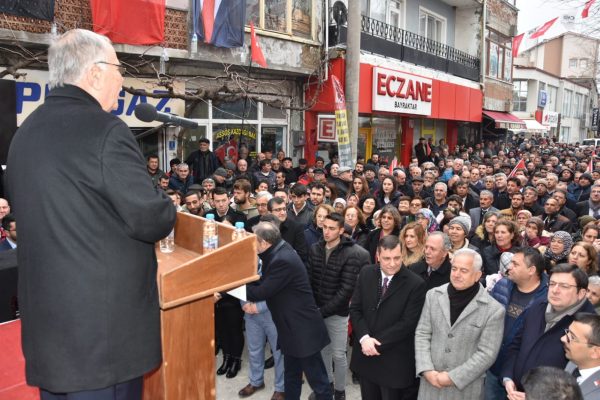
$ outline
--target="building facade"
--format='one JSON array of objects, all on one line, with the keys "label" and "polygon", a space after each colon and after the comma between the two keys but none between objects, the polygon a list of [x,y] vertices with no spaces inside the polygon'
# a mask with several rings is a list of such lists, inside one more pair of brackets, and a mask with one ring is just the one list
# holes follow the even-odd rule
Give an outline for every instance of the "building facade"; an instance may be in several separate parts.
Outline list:
[{"label": "building facade", "polygon": [[592,125],[594,110],[598,110],[598,94],[596,82],[599,39],[572,32],[566,32],[554,38],[548,39],[521,53],[515,60],[513,98],[513,112],[526,121],[530,131],[538,131],[556,137],[561,141],[574,143],[596,135],[598,127]]}]

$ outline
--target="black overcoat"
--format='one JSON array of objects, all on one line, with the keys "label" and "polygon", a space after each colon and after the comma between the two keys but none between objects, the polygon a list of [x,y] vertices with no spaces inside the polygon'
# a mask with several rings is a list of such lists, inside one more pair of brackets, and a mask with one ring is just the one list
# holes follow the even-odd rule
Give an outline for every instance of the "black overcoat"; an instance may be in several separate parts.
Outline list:
[{"label": "black overcoat", "polygon": [[28,383],[57,393],[104,388],[139,376],[157,366],[161,358],[159,309],[157,296],[155,242],[168,234],[174,225],[176,211],[167,195],[153,186],[137,143],[128,127],[117,117],[104,111],[94,98],[76,86],[67,85],[52,90],[42,105],[27,118],[12,140],[7,163],[7,185],[10,201],[19,224],[18,262],[19,266],[19,303],[22,319],[22,339]]}]

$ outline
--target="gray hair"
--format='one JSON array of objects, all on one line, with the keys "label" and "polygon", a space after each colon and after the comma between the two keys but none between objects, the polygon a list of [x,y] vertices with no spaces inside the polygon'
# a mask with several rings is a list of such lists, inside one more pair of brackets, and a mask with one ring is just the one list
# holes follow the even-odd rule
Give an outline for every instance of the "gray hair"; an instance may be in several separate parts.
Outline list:
[{"label": "gray hair", "polygon": [[266,191],[262,191],[258,192],[255,198],[257,200],[263,198],[267,198],[267,201],[271,200],[273,197],[273,196],[270,192]]},{"label": "gray hair", "polygon": [[482,190],[480,193],[480,197],[491,197],[493,200],[494,196],[493,192],[487,190]]},{"label": "gray hair", "polygon": [[443,182],[438,182],[434,185],[434,189],[439,186],[440,187],[442,187],[447,193],[448,188],[447,184]]},{"label": "gray hair", "polygon": [[54,42],[50,46],[48,52],[49,84],[50,89],[57,87],[61,87],[67,84],[77,84],[82,78],[84,74],[93,64],[106,59],[108,51],[112,50],[112,42],[106,37],[88,30],[80,29],[74,29],[64,33]]},{"label": "gray hair", "polygon": [[449,237],[446,233],[438,231],[435,231],[428,234],[428,238],[440,236],[442,238],[444,250],[449,251],[452,249],[452,245],[451,241]]},{"label": "gray hair", "polygon": [[452,264],[454,264],[454,259],[455,261],[457,257],[461,255],[466,255],[471,257],[473,261],[473,269],[476,271],[481,271],[482,269],[482,265],[483,263],[481,255],[476,251],[472,249],[468,248],[462,248],[454,252]]},{"label": "gray hair", "polygon": [[178,170],[182,168],[189,168],[189,165],[186,163],[181,163],[177,165],[176,169]]},{"label": "gray hair", "polygon": [[494,179],[500,178],[501,177],[505,179],[507,179],[507,175],[504,173],[499,172],[494,175]]},{"label": "gray hair", "polygon": [[600,276],[593,275],[588,278],[588,287],[591,286],[600,286]]},{"label": "gray hair", "polygon": [[281,235],[279,230],[273,223],[269,222],[260,222],[252,228],[253,231],[259,239],[264,241],[272,245],[278,244],[281,239]]}]

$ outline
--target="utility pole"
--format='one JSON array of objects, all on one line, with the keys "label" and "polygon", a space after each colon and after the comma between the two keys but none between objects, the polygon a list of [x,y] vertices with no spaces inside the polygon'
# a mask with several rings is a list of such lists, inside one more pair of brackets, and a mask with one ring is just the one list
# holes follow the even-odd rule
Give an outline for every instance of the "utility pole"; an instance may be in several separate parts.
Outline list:
[{"label": "utility pole", "polygon": [[348,27],[346,57],[346,67],[345,92],[348,121],[349,134],[352,151],[352,158],[355,162],[357,155],[358,129],[358,119],[360,66],[361,13],[361,8],[358,4],[354,4],[348,7],[348,16],[347,23]]}]

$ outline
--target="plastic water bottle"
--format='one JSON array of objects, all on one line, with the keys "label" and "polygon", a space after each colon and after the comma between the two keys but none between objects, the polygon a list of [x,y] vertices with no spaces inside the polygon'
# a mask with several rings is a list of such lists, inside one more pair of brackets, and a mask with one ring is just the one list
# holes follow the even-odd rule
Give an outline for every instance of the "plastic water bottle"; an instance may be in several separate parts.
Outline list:
[{"label": "plastic water bottle", "polygon": [[242,222],[236,222],[235,225],[235,229],[232,234],[232,240],[234,241],[242,239],[246,236],[246,232],[244,228],[244,223]]},{"label": "plastic water bottle", "polygon": [[159,247],[161,252],[164,253],[169,253],[173,252],[175,247],[174,240],[174,228],[166,237],[160,240]]},{"label": "plastic water bottle", "polygon": [[205,223],[204,221],[203,236],[203,243],[204,253],[212,252],[216,250],[218,246],[218,241],[217,228],[215,220],[214,214],[207,214]]}]

